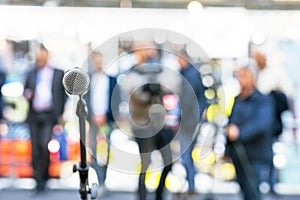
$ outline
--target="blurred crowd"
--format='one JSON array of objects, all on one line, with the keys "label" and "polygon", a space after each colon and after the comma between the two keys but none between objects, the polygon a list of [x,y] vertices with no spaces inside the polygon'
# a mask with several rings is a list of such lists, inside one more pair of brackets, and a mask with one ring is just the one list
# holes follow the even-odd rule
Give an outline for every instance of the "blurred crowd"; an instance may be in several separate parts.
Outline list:
[{"label": "blurred crowd", "polygon": [[[138,200],[146,200],[148,189],[146,184],[148,171],[157,170],[161,172],[156,187],[155,200],[163,200],[167,176],[171,173],[175,163],[181,163],[185,172],[185,183],[177,192],[187,198],[197,193],[196,174],[207,165],[204,161],[214,154],[213,163],[230,163],[233,170],[227,170],[233,174],[229,177],[223,176],[223,180],[237,180],[245,200],[256,200],[263,199],[262,194],[269,192],[276,193],[275,186],[278,181],[278,171],[273,163],[274,153],[272,148],[284,132],[283,112],[290,112],[295,121],[297,116],[294,107],[293,87],[283,69],[274,70],[268,64],[268,58],[266,53],[257,49],[253,50],[245,63],[234,62],[229,78],[235,80],[232,89],[239,92],[226,94],[221,78],[223,68],[200,52],[196,57],[190,55],[185,45],[179,47],[172,44],[161,45],[151,41],[132,41],[128,43],[122,41],[120,45],[117,61],[117,73],[110,73],[110,66],[104,66],[105,53],[97,49],[89,49],[90,53],[87,57],[86,66],[81,66],[90,75],[90,89],[84,96],[87,106],[87,144],[90,165],[96,171],[99,185],[98,194],[103,195],[108,192],[105,184],[107,170],[114,157],[111,144],[112,133],[118,129],[136,143],[140,160],[136,172],[139,176],[137,194]],[[6,143],[19,140],[30,141],[27,146],[21,146],[19,154],[27,168],[16,176],[22,177],[33,177],[36,182],[36,192],[43,192],[50,177],[60,178],[61,162],[68,160],[79,161],[78,143],[74,139],[70,139],[74,131],[69,125],[74,122],[70,114],[75,110],[71,105],[75,98],[66,94],[62,82],[65,68],[52,65],[50,61],[51,51],[34,41],[30,51],[14,54],[16,60],[23,63],[14,68],[5,66],[5,62],[1,62],[0,84],[2,88],[0,95],[0,115],[1,119],[0,134],[0,154],[11,153]],[[6,156],[0,156],[0,176],[11,176],[10,162]],[[161,165],[153,168],[153,152],[158,150],[162,156]],[[18,124],[23,131],[23,135],[19,136],[12,132]],[[292,131],[296,138],[296,125]],[[206,167],[206,174],[210,171]]]}]

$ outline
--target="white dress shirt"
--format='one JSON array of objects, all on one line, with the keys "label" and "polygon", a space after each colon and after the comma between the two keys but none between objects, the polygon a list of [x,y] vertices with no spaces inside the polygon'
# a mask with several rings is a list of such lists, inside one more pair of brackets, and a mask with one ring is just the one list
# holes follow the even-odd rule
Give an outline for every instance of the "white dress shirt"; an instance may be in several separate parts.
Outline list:
[{"label": "white dress shirt", "polygon": [[36,80],[36,85],[33,102],[33,108],[37,111],[45,111],[49,110],[52,106],[52,97],[53,99],[52,92],[52,84],[54,73],[54,68],[48,65],[45,66],[45,67],[39,70],[38,69]]},{"label": "white dress shirt", "polygon": [[91,105],[92,113],[95,115],[104,115],[106,114],[108,110],[109,92],[109,77],[104,73],[94,73],[91,78],[91,89],[90,93],[91,95]]}]

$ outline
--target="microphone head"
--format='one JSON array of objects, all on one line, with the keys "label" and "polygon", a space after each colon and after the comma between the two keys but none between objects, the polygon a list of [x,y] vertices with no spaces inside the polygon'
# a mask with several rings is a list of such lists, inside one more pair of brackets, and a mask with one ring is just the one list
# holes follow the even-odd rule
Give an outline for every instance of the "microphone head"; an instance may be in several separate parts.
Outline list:
[{"label": "microphone head", "polygon": [[67,93],[71,94],[72,95],[83,95],[89,90],[90,80],[88,73],[81,69],[81,68],[76,67],[66,71],[63,77],[63,85]]}]

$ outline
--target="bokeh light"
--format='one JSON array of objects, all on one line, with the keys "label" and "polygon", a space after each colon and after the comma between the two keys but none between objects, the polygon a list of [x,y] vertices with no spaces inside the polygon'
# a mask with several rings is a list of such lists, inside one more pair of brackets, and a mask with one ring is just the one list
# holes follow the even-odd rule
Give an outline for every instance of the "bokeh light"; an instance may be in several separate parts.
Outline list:
[{"label": "bokeh light", "polygon": [[57,153],[60,149],[60,145],[58,141],[59,140],[53,139],[52,138],[48,144],[48,150],[52,153]]},{"label": "bokeh light", "polygon": [[203,11],[203,7],[201,3],[198,1],[192,1],[188,4],[187,8],[189,12],[192,16],[198,16]]},{"label": "bokeh light", "polygon": [[252,43],[257,45],[261,45],[265,42],[266,38],[265,34],[261,32],[254,32],[251,36],[251,41]]},{"label": "bokeh light", "polygon": [[12,83],[8,83],[2,86],[1,90],[2,94],[6,97],[18,97],[23,95],[24,88],[22,83],[20,82],[10,82]]}]

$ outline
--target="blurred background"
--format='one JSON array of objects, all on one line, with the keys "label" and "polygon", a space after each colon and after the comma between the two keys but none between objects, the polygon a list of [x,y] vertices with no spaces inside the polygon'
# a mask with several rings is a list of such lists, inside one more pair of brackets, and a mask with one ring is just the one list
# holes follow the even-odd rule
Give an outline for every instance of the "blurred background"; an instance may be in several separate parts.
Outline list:
[{"label": "blurred background", "polygon": [[[298,128],[300,121],[300,84],[299,74],[300,56],[300,1],[294,0],[203,0],[199,1],[173,0],[152,1],[148,0],[114,0],[110,1],[98,0],[25,0],[0,0],[0,69],[8,75],[1,90],[5,102],[4,113],[6,120],[0,124],[0,198],[2,189],[11,188],[29,189],[35,187],[32,178],[29,131],[24,121],[28,107],[27,103],[22,95],[25,75],[33,66],[35,60],[34,52],[41,43],[47,48],[51,55],[50,63],[64,70],[78,66],[87,68],[89,53],[100,46],[104,57],[104,65],[109,73],[116,75],[125,69],[128,59],[119,59],[118,62],[113,62],[126,48],[128,43],[145,39],[143,35],[130,35],[122,34],[132,30],[149,28],[173,31],[190,39],[202,48],[220,71],[223,84],[228,95],[236,93],[236,83],[233,79],[232,72],[235,67],[248,61],[252,49],[260,49],[267,54],[269,67],[282,68],[293,88],[295,111],[294,115],[288,111],[284,113],[284,131],[274,146],[274,163],[278,173],[277,193],[289,195],[300,194],[300,174],[298,170],[300,164]],[[67,122],[64,127],[59,126],[54,129],[53,138],[48,146],[51,156],[49,188],[77,189],[78,185],[77,175],[72,173],[72,164],[79,162],[79,135],[73,113],[74,109],[71,96],[64,117]],[[226,193],[235,194],[240,190],[235,182],[235,173],[233,165],[229,161],[215,162],[218,158],[212,150],[206,157],[199,156],[199,149],[196,145],[193,155],[197,168],[196,185],[198,192]],[[137,173],[124,173],[111,167],[108,171],[106,186],[113,191],[135,191],[137,187]],[[167,189],[176,193],[186,187],[184,180],[185,173],[183,167],[177,162],[167,180]],[[111,141],[116,147],[127,148],[129,152],[139,152],[136,143],[117,129],[113,131]],[[185,45],[185,40],[162,33],[152,36],[151,40],[160,45],[171,44],[175,49]],[[156,189],[160,172],[148,174],[146,186],[150,190]],[[130,169],[134,172],[139,170],[139,159],[130,163]],[[110,163],[118,162],[117,150],[112,149]],[[193,46],[187,46],[189,56],[193,57],[200,52],[193,52]],[[162,162],[156,156],[158,152],[153,152],[154,162]]]}]

